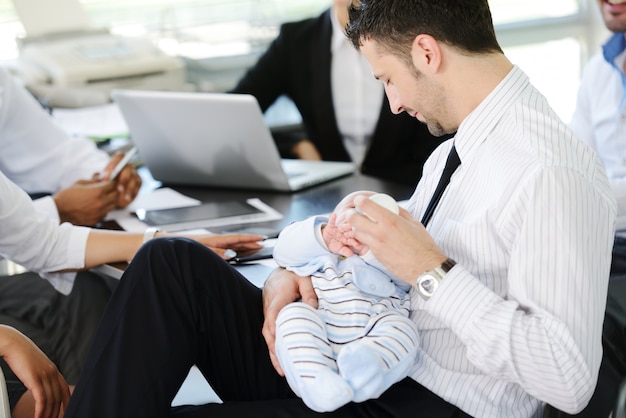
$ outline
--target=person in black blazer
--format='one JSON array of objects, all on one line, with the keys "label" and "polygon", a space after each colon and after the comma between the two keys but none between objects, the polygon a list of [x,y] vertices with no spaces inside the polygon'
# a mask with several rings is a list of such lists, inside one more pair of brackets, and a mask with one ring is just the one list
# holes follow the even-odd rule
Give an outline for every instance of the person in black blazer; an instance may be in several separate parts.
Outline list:
[{"label": "person in black blazer", "polygon": [[[317,159],[340,161],[351,161],[351,157],[345,146],[338,125],[333,102],[333,91],[331,79],[331,41],[333,33],[331,13],[336,13],[340,23],[347,22],[347,5],[345,0],[335,0],[334,5],[315,18],[283,24],[277,37],[258,61],[244,76],[230,92],[251,94],[256,97],[263,111],[269,108],[280,96],[285,95],[292,100],[301,114],[304,132],[286,138],[275,132],[275,139],[283,157]],[[404,112],[398,115],[392,114],[386,95],[381,87],[382,103],[378,119],[360,168],[362,173],[406,184],[415,185],[421,176],[423,164],[434,149],[448,137],[434,137],[422,123]]]}]

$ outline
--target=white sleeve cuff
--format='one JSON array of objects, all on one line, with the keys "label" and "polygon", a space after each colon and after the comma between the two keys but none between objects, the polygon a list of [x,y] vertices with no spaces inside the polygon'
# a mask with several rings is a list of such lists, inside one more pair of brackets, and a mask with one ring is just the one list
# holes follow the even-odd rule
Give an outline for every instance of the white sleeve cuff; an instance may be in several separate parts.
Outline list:
[{"label": "white sleeve cuff", "polygon": [[54,220],[58,223],[60,223],[60,217],[56,205],[52,196],[46,196],[35,200],[34,199],[33,203],[38,213],[46,216]]}]

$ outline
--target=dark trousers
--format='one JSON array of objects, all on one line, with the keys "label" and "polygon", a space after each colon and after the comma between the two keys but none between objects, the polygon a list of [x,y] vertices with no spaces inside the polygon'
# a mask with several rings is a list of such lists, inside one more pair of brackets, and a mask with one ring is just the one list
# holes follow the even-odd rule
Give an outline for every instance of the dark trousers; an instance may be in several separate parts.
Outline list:
[{"label": "dark trousers", "polygon": [[[131,417],[230,417],[234,416],[277,417],[303,417],[320,415],[309,410],[291,391],[285,379],[276,373],[269,359],[267,346],[261,333],[263,319],[261,291],[211,251],[192,241],[183,239],[161,238],[144,245],[126,271],[108,305],[66,413],[66,418]],[[458,410],[410,379],[405,379],[388,390],[381,398],[357,404],[349,404],[327,416],[348,417],[401,417],[412,416],[435,417],[463,417]],[[171,402],[191,367],[195,363],[224,403],[171,409]]]},{"label": "dark trousers", "polygon": [[626,378],[626,239],[617,236],[614,243],[612,258],[611,272],[609,284],[605,319],[603,333],[603,340],[605,352],[605,359],[615,374],[619,376],[620,380]]},{"label": "dark trousers", "polygon": [[610,276],[612,278],[616,277],[618,278],[622,277],[626,277],[626,238],[616,237],[615,238],[614,244],[612,252],[612,260]]},{"label": "dark trousers", "polygon": [[[117,280],[103,278],[95,274],[87,272],[78,273],[73,290],[69,295],[64,295],[55,290],[48,281],[43,279],[36,274],[29,272],[12,276],[0,276],[0,323],[15,327],[34,341],[57,366],[68,382],[72,384],[76,382],[102,314],[116,284]],[[7,379],[13,379],[14,375],[2,361],[3,370]]]},{"label": "dark trousers", "polygon": [[[37,274],[28,272],[22,274],[0,277],[0,323],[14,327],[30,338],[54,362],[69,384],[75,384],[77,380],[103,311],[118,280],[104,278],[89,272],[78,273],[73,290],[69,295],[64,295],[55,290],[48,281],[41,278]],[[12,408],[26,389],[1,357],[0,364],[8,384],[10,404]]]}]

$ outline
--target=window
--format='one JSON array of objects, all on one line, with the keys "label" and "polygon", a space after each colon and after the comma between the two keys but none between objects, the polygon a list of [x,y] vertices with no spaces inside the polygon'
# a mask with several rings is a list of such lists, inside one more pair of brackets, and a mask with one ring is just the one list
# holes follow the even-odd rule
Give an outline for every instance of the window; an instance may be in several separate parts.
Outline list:
[{"label": "window", "polygon": [[524,22],[539,19],[554,18],[576,15],[581,9],[578,0],[552,0],[548,1],[542,0],[527,0],[523,1],[515,0],[489,0],[491,10],[494,24],[498,25]]},{"label": "window", "polygon": [[[277,34],[277,27],[283,21],[299,19],[318,13],[330,4],[330,0],[300,0],[296,2],[287,0],[152,0],[129,0],[123,1],[101,0],[79,0],[95,27],[111,28],[114,33],[132,36],[139,35],[148,35],[154,38],[164,50],[173,54],[197,57],[207,57],[239,54],[253,52],[255,48],[262,47]],[[0,59],[9,59],[17,57],[16,35],[24,35],[24,29],[17,17],[12,2],[17,0],[0,0]]]},{"label": "window", "polygon": [[529,0],[522,2],[518,0],[489,0],[498,39],[509,59],[525,71],[533,83],[548,99],[552,106],[563,120],[569,121],[574,110],[578,86],[582,68],[589,58],[590,53],[594,53],[603,37],[603,26],[597,15],[597,6],[595,0]]},{"label": "window", "polygon": [[[234,67],[242,68],[250,65],[276,35],[280,22],[316,15],[331,4],[331,0],[130,0],[80,0],[95,26],[111,28],[113,32],[125,35],[149,35],[166,53],[187,58],[191,73],[195,70],[207,73],[228,73],[230,77],[237,77]],[[604,38],[603,26],[596,15],[597,7],[595,0],[489,0],[498,38],[507,56],[527,73],[535,85],[546,95],[557,112],[565,120],[569,120],[575,103],[575,96],[582,67]],[[23,28],[15,16],[12,0],[0,0],[0,60],[17,58],[16,34],[23,34]],[[198,83],[201,90],[219,89],[214,82]],[[230,57],[228,66],[221,62]]]}]

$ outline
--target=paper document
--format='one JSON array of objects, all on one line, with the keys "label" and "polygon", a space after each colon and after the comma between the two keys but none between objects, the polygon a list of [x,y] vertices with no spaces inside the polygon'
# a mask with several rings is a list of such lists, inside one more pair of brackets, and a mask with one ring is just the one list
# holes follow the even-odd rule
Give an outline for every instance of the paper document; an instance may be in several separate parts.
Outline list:
[{"label": "paper document", "polygon": [[54,108],[52,115],[54,120],[67,132],[71,135],[88,137],[94,140],[105,140],[118,137],[128,137],[129,130],[124,118],[116,104],[112,103],[104,105],[79,108]]}]

